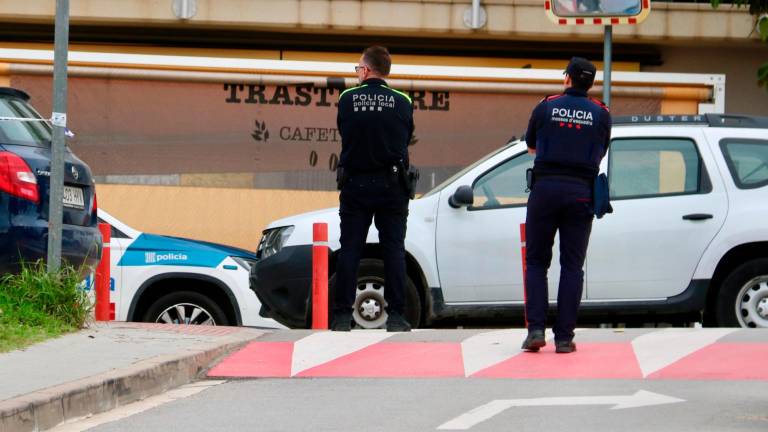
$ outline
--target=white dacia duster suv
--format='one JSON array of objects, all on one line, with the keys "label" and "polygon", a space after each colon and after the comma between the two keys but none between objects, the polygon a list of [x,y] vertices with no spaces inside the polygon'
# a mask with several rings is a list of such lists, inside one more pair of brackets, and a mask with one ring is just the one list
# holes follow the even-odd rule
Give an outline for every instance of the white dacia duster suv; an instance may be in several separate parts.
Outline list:
[{"label": "white dacia duster suv", "polygon": [[[707,114],[694,116],[638,116],[615,118],[610,149],[600,169],[608,174],[614,213],[594,221],[586,262],[581,317],[605,322],[635,316],[647,321],[669,316],[721,326],[768,327],[768,117]],[[407,317],[412,324],[424,326],[449,317],[458,322],[468,318],[522,318],[524,303],[520,231],[526,212],[525,172],[533,163],[523,140],[511,142],[464,169],[411,203],[405,245],[407,253]],[[291,327],[306,327],[310,321],[312,226],[316,221],[329,224],[330,288],[333,292],[335,257],[340,245],[338,208],[334,208],[285,218],[271,223],[264,232],[251,273],[251,283],[263,305],[260,313]],[[385,322],[383,266],[376,229],[372,226],[359,270],[354,319],[359,328],[377,328]],[[560,267],[555,257],[550,272],[550,301],[555,302]]]}]

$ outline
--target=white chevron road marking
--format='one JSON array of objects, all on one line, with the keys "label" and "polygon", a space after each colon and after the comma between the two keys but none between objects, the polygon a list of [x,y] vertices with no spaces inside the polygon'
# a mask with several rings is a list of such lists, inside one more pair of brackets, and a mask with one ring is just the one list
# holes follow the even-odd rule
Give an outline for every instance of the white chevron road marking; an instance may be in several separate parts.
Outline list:
[{"label": "white chevron road marking", "polygon": [[518,354],[521,352],[520,347],[527,334],[527,330],[523,329],[512,329],[508,330],[503,330],[487,332],[475,335],[465,340],[461,344],[465,375],[467,377],[481,370],[501,362]]},{"label": "white chevron road marking", "polygon": [[[522,343],[527,335],[527,329],[507,329],[481,333],[473,336],[463,341],[461,345],[465,372],[465,376],[468,377],[477,372],[492,366],[508,359],[522,353],[521,347]],[[545,336],[550,344],[554,337],[551,330],[547,330]]]},{"label": "white chevron road marking", "polygon": [[329,331],[314,333],[295,342],[292,359],[291,376],[295,376],[303,371],[328,362],[343,356],[360,350],[389,338],[396,333],[388,333],[383,330],[356,330],[349,332],[333,332]]},{"label": "white chevron road marking", "polygon": [[664,404],[684,402],[684,400],[647,391],[639,390],[635,394],[627,396],[622,395],[602,396],[552,397],[523,399],[495,400],[472,410],[439,426],[437,430],[466,430],[503,412],[512,407],[559,406],[600,405],[613,405],[612,409],[621,409],[643,407]]},{"label": "white chevron road marking", "polygon": [[704,329],[670,328],[642,335],[631,342],[644,378],[649,375],[670,365],[686,356],[699,350],[713,343],[738,329],[718,328]]}]

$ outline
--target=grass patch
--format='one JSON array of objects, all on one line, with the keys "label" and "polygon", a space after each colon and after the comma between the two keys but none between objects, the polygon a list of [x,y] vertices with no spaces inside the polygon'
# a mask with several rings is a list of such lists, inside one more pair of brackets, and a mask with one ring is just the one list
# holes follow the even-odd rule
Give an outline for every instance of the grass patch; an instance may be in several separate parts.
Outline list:
[{"label": "grass patch", "polygon": [[16,349],[81,328],[89,317],[92,306],[87,293],[82,288],[81,283],[82,279],[81,272],[70,266],[65,265],[57,272],[49,273],[44,262],[40,261],[33,264],[25,264],[19,274],[7,274],[0,277],[0,353]]}]

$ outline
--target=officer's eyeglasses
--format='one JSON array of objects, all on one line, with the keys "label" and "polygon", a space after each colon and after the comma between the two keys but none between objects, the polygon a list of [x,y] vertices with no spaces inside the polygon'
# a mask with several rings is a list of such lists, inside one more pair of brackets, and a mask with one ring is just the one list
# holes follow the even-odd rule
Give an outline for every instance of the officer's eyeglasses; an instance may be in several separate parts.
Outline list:
[{"label": "officer's eyeglasses", "polygon": [[355,66],[355,72],[359,74],[360,70],[361,70],[368,67],[363,65],[357,65],[359,66]]}]

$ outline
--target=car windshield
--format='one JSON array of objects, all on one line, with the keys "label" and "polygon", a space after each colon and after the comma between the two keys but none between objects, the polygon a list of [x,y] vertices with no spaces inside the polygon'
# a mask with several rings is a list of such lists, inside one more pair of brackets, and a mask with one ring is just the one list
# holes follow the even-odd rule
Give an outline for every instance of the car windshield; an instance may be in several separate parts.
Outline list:
[{"label": "car windshield", "polygon": [[[51,128],[47,121],[27,121],[2,119],[0,122],[0,144],[24,145],[38,147],[50,147],[51,137]],[[28,104],[22,100],[14,97],[0,96],[0,118],[19,118],[40,120],[41,116]]]},{"label": "car windshield", "polygon": [[422,196],[422,198],[436,194],[460,177],[480,164],[509,148],[517,144],[522,141],[516,140],[518,141],[512,141],[498,149],[490,153],[456,173]]}]

